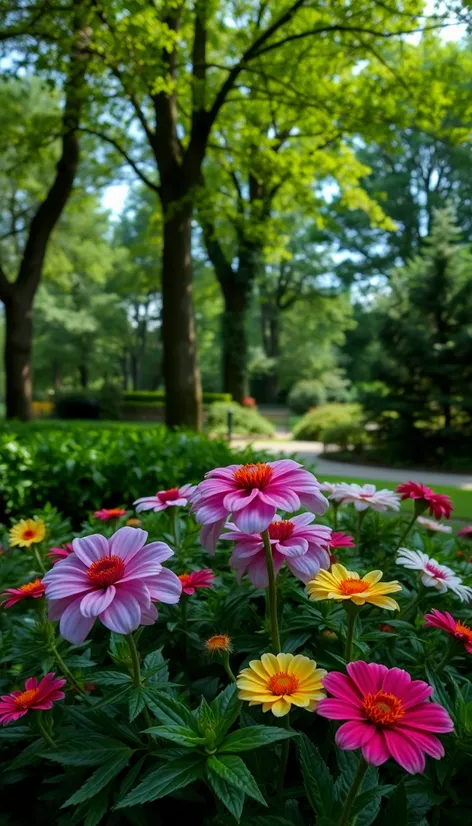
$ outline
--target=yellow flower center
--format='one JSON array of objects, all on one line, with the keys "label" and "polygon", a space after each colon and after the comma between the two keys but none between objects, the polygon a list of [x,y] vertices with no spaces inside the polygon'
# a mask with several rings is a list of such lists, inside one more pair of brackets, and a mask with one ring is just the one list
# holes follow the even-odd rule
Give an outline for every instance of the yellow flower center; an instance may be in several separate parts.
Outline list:
[{"label": "yellow flower center", "polygon": [[274,694],[279,695],[290,695],[297,691],[299,686],[299,682],[296,676],[287,674],[286,672],[279,672],[269,678],[268,685],[269,690]]},{"label": "yellow flower center", "polygon": [[399,721],[403,716],[405,712],[401,700],[394,695],[380,691],[375,694],[368,694],[364,697],[363,704],[364,711],[369,719],[375,724],[385,726],[391,725]]},{"label": "yellow flower center", "polygon": [[234,480],[237,484],[239,488],[250,492],[255,488],[262,490],[268,485],[273,475],[273,470],[270,465],[263,463],[255,463],[243,465],[234,472]]},{"label": "yellow flower center", "polygon": [[38,700],[39,696],[39,691],[38,687],[33,689],[30,689],[23,692],[15,698],[15,703],[19,708],[23,709],[28,708]]},{"label": "yellow flower center", "polygon": [[345,579],[339,586],[339,590],[341,594],[346,595],[350,595],[354,594],[361,593],[369,589],[369,583],[366,582],[360,579]]}]

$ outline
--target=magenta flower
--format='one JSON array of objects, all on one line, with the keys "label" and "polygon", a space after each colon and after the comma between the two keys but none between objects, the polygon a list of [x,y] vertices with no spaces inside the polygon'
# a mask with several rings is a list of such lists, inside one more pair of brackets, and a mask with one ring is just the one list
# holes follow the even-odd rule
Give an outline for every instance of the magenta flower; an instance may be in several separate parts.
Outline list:
[{"label": "magenta flower", "polygon": [[207,473],[204,481],[198,485],[192,499],[193,507],[198,521],[202,524],[201,541],[204,547],[213,552],[224,524],[231,513],[233,522],[239,530],[247,534],[259,533],[266,529],[273,520],[277,509],[290,512],[297,511],[302,505],[317,514],[323,514],[330,504],[320,491],[320,485],[316,478],[295,461],[287,459],[273,462],[230,466],[213,470]]},{"label": "magenta flower", "polygon": [[[322,525],[310,525],[315,518],[313,514],[306,513],[293,517],[290,521],[282,520],[277,515],[268,527],[274,568],[276,575],[285,562],[293,575],[305,583],[314,577],[321,568],[328,570],[330,563],[330,558],[327,549],[331,535],[331,529]],[[238,582],[246,572],[252,584],[258,588],[268,587],[268,578],[263,540],[259,534],[249,534],[241,531],[232,523],[228,523],[229,532],[222,534],[221,539],[236,541],[230,560],[230,565],[237,573]]]},{"label": "magenta flower", "polygon": [[30,710],[50,710],[55,701],[63,699],[65,695],[61,689],[66,683],[65,679],[55,679],[55,673],[49,673],[38,682],[35,677],[26,679],[24,692],[15,691],[0,698],[0,721],[4,726],[21,718]]},{"label": "magenta flower", "polygon": [[467,625],[454,619],[450,613],[446,612],[443,613],[436,609],[432,609],[431,613],[425,614],[425,626],[434,627],[443,630],[459,642],[463,644],[467,653],[472,654],[472,629]]},{"label": "magenta flower", "polygon": [[159,491],[153,496],[139,498],[133,503],[136,507],[137,512],[151,510],[158,512],[173,506],[176,507],[183,507],[187,505],[193,492],[197,489],[189,483],[179,488],[174,488]]},{"label": "magenta flower", "polygon": [[103,508],[93,513],[93,517],[102,521],[108,521],[112,520],[117,519],[123,516],[127,513],[126,509],[120,508],[113,508],[109,509]]},{"label": "magenta flower", "polygon": [[470,525],[463,528],[457,532],[457,535],[466,539],[472,539],[472,525]]},{"label": "magenta flower", "polygon": [[4,598],[3,607],[5,608],[9,608],[21,601],[25,599],[32,598],[37,599],[45,595],[45,587],[40,578],[20,586],[17,588],[8,588],[0,595],[0,599]]},{"label": "magenta flower", "polygon": [[407,672],[398,668],[389,669],[383,665],[358,661],[347,665],[348,676],[337,672],[328,673],[323,680],[323,685],[334,697],[319,701],[317,713],[329,719],[347,721],[336,732],[336,745],[345,750],[362,749],[363,756],[368,763],[379,766],[391,757],[409,773],[422,773],[425,767],[425,754],[437,759],[444,757],[444,747],[434,734],[452,732],[453,723],[447,711],[439,704],[428,701],[434,689],[422,680],[412,680]]},{"label": "magenta flower", "polygon": [[60,634],[71,643],[77,644],[84,641],[97,618],[110,630],[120,634],[129,634],[140,625],[151,625],[156,621],[158,614],[153,602],[160,601],[171,604],[178,603],[182,589],[180,580],[172,571],[164,569],[161,563],[173,556],[173,552],[164,542],[154,542],[145,546],[148,533],[138,528],[122,527],[109,539],[97,534],[73,540],[73,553],[66,559],[57,563],[43,578],[49,603],[49,616],[51,620],[60,620]]},{"label": "magenta flower", "polygon": [[179,575],[179,579],[182,585],[182,593],[189,595],[193,595],[196,589],[213,587],[212,586],[215,579],[215,575],[211,569],[201,569],[190,573],[186,573]]},{"label": "magenta flower", "polygon": [[47,555],[51,559],[55,562],[68,557],[73,551],[72,543],[67,543],[60,547],[55,547],[51,548]]},{"label": "magenta flower", "polygon": [[343,532],[332,532],[331,537],[329,543],[329,549],[332,550],[339,548],[348,547],[355,547],[354,538],[350,535],[346,534]]}]

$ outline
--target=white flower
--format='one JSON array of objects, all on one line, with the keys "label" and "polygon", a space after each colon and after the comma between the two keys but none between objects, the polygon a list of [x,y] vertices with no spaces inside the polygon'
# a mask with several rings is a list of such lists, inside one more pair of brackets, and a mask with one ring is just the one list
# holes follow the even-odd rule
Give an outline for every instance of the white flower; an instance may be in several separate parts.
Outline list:
[{"label": "white flower", "polygon": [[346,483],[341,483],[336,486],[336,490],[332,497],[344,504],[352,503],[357,511],[364,511],[370,507],[379,512],[384,512],[390,509],[397,511],[400,509],[400,499],[399,495],[388,489],[376,490],[375,485],[367,484],[361,486],[355,483],[350,484]]},{"label": "white flower", "polygon": [[446,593],[449,589],[458,596],[462,601],[469,601],[472,597],[472,588],[463,585],[462,580],[453,570],[437,561],[421,551],[412,551],[406,548],[400,548],[396,563],[412,570],[419,570],[421,581],[427,587],[433,587],[441,593]]},{"label": "white flower", "polygon": [[419,516],[416,521],[423,527],[427,530],[434,532],[452,533],[452,526],[444,525],[432,519],[427,518],[422,516]]},{"label": "white flower", "polygon": [[337,493],[340,487],[345,485],[347,483],[337,483],[323,482],[320,486],[321,491],[327,494],[327,498],[331,500],[337,501]]}]

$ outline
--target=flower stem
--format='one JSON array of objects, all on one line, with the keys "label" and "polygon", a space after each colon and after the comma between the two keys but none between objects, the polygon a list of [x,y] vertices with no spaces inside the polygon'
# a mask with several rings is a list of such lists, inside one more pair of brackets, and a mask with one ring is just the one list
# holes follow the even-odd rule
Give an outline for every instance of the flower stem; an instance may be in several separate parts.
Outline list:
[{"label": "flower stem", "polygon": [[[131,633],[126,635],[125,634],[131,658],[133,684],[135,688],[140,689],[143,687],[141,676],[139,652],[132,634]],[[146,721],[146,725],[151,728],[152,724],[152,720],[146,705],[143,709],[143,714]]]},{"label": "flower stem", "polygon": [[267,596],[269,607],[271,629],[272,645],[276,654],[280,653],[281,649],[279,629],[278,625],[277,602],[276,580],[274,571],[272,553],[268,528],[262,532],[261,536],[264,544],[265,558],[268,576],[268,583]]},{"label": "flower stem", "polygon": [[338,503],[333,501],[332,503],[333,511],[333,530],[336,531],[337,529],[338,509],[339,505]]},{"label": "flower stem", "polygon": [[231,682],[236,683],[236,678],[231,668],[229,657],[229,653],[227,652],[222,652],[221,659],[222,664]]},{"label": "flower stem", "polygon": [[451,637],[447,646],[445,652],[443,656],[435,668],[435,673],[437,674],[442,672],[445,666],[449,660],[454,654],[456,649],[456,643],[455,638]]},{"label": "flower stem", "polygon": [[43,712],[39,711],[36,716],[35,722],[39,732],[45,741],[50,747],[55,749],[56,745],[54,741],[50,735],[47,731],[43,723],[42,718],[42,713]]},{"label": "flower stem", "polygon": [[[282,793],[284,785],[285,776],[289,753],[290,743],[290,739],[288,738],[282,741],[282,749],[281,758],[278,781],[278,789],[279,793]],[[287,729],[290,729],[289,718],[289,714],[286,714],[281,720],[283,727]]]},{"label": "flower stem", "polygon": [[399,540],[398,545],[396,551],[397,551],[402,547],[405,540],[417,519],[418,513],[415,511],[412,518],[411,518],[401,536]]},{"label": "flower stem", "polygon": [[350,788],[346,797],[342,812],[337,826],[348,826],[351,810],[363,780],[368,767],[367,763],[361,755],[357,769]]},{"label": "flower stem", "polygon": [[32,549],[41,574],[45,574],[46,572],[45,566],[38,549],[36,547]]},{"label": "flower stem", "polygon": [[63,660],[61,655],[60,655],[54,642],[51,642],[49,646],[51,652],[56,660],[58,666],[61,671],[70,684],[74,686],[74,687],[81,696],[88,701],[90,700],[86,693]]},{"label": "flower stem", "polygon": [[355,606],[347,601],[345,606],[348,616],[348,620],[344,656],[346,663],[351,662],[352,656],[352,651],[353,637],[358,610],[357,611],[357,606]]},{"label": "flower stem", "polygon": [[362,524],[365,516],[367,512],[366,510],[362,511],[358,511],[357,515],[357,519],[355,539],[356,546],[357,550],[359,550],[361,542]]}]

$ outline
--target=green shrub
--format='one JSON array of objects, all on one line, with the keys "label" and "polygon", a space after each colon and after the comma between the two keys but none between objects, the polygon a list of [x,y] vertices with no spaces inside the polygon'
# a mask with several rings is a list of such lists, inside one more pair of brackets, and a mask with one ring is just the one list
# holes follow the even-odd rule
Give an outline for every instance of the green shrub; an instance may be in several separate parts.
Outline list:
[{"label": "green shrub", "polygon": [[209,432],[219,435],[226,435],[228,428],[228,412],[231,408],[233,412],[233,433],[248,435],[271,435],[275,432],[275,428],[273,424],[254,409],[244,407],[234,402],[229,404],[225,402],[217,402],[209,406],[207,421],[207,428]]},{"label": "green shrub", "polygon": [[[126,403],[144,402],[151,403],[165,403],[165,391],[128,391],[123,394],[123,401]],[[231,394],[227,393],[221,393],[203,392],[202,396],[204,404],[210,404],[216,402],[231,402],[232,398]]]},{"label": "green shrub", "polygon": [[325,443],[339,444],[344,447],[351,445],[357,446],[364,445],[367,441],[368,435],[366,431],[363,410],[361,405],[355,403],[347,404],[340,404],[332,403],[320,407],[307,413],[295,426],[293,434],[295,439],[321,441]]},{"label": "green shrub", "polygon": [[183,431],[170,432],[162,425],[49,421],[44,420],[31,424],[5,425],[0,431],[0,521],[7,515],[27,517],[34,508],[42,508],[49,502],[78,526],[88,513],[102,506],[131,506],[134,499],[151,494],[159,489],[201,480],[209,469],[234,463],[254,461],[255,454],[251,451],[232,451],[226,442]]},{"label": "green shrub", "polygon": [[311,408],[316,407],[325,403],[327,398],[325,388],[320,380],[300,380],[292,388],[288,397],[288,406],[296,413],[303,414]]}]

